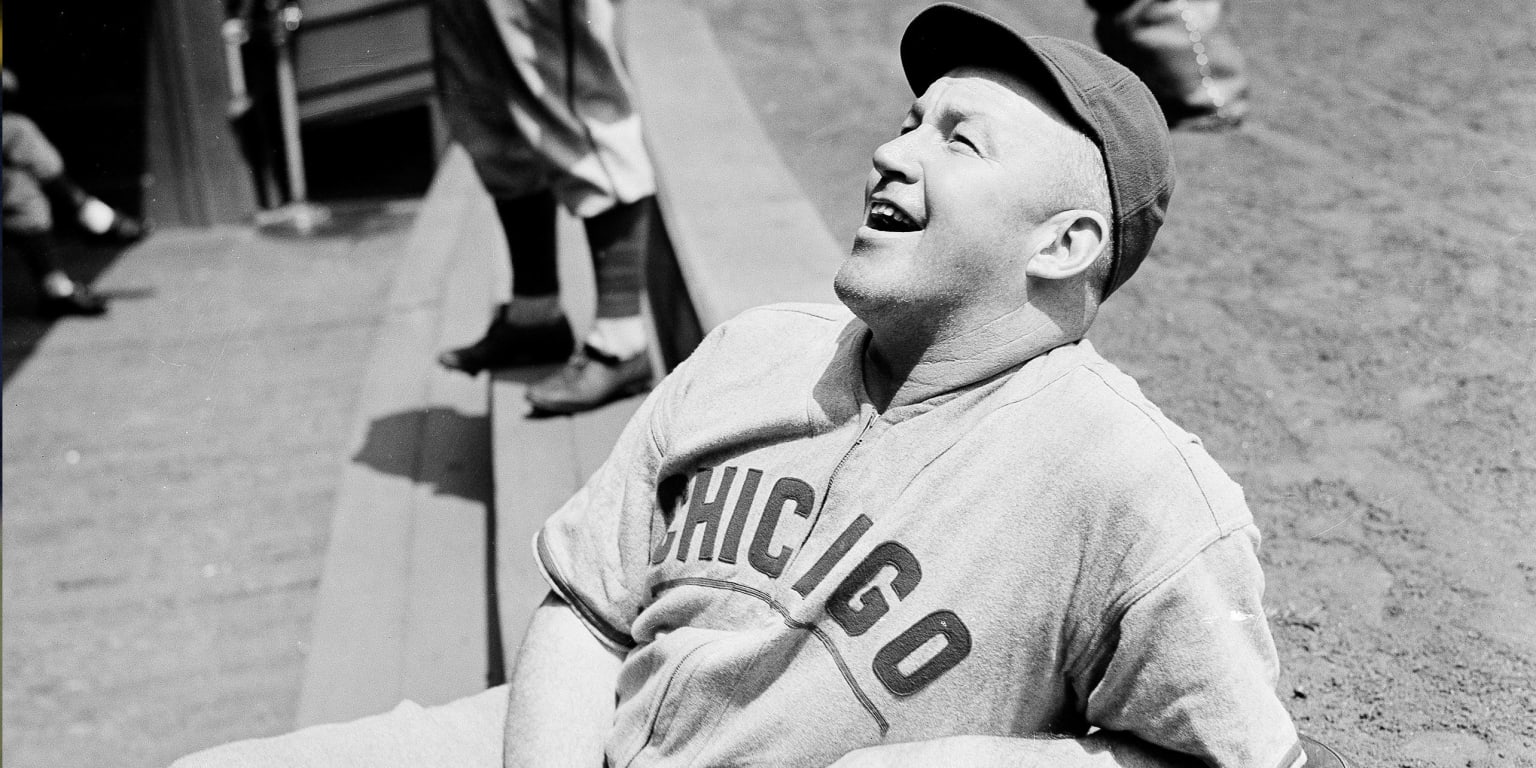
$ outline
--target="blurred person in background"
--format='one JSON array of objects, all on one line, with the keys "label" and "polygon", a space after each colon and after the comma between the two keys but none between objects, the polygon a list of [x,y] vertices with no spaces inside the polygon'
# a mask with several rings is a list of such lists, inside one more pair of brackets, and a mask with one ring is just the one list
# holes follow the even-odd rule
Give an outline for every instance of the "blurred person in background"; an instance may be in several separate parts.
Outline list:
[{"label": "blurred person in background", "polygon": [[1247,83],[1242,55],[1223,22],[1223,0],[1087,0],[1098,16],[1094,32],[1102,50],[1137,74],[1147,84],[1161,106],[1171,127],[1193,130],[1222,130],[1237,127],[1247,113]]},{"label": "blurred person in background", "polygon": [[293,4],[282,0],[225,0],[226,19],[221,30],[221,36],[230,52],[231,94],[227,114],[239,142],[242,154],[250,168],[258,202],[262,209],[276,208],[290,200],[282,139],[281,117],[278,106],[276,56],[280,36],[288,34],[277,21],[285,6]]},{"label": "blurred person in background", "polygon": [[3,111],[3,237],[7,253],[15,252],[22,256],[36,280],[42,297],[40,310],[45,316],[100,315],[107,310],[106,300],[70,277],[63,267],[55,234],[55,206],[66,219],[97,240],[130,243],[143,235],[143,226],[136,220],[120,212],[85,191],[68,176],[60,153],[31,119],[9,108],[19,84],[11,72],[4,70],[3,79],[6,107]]},{"label": "blurred person in background", "polygon": [[[432,0],[433,32],[438,87],[450,132],[469,152],[481,181],[493,197],[512,260],[512,300],[499,307],[481,340],[440,354],[441,365],[473,375],[483,370],[564,361],[563,369],[529,387],[527,398],[537,410],[553,413],[579,412],[649,387],[652,376],[640,306],[645,252],[660,226],[652,168],[642,141],[641,126],[615,46],[615,7],[607,0]],[[555,230],[557,204],[582,220],[593,259],[597,299],[595,324],[578,348],[560,303]]]}]

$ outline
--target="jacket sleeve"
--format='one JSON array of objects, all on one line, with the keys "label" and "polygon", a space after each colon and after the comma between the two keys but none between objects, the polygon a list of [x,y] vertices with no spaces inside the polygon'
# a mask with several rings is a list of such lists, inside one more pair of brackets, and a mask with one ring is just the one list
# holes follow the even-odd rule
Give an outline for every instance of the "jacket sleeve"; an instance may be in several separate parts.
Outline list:
[{"label": "jacket sleeve", "polygon": [[1105,625],[1093,661],[1078,680],[1088,723],[1106,730],[1132,733],[1144,741],[1197,757],[1212,766],[1255,768],[1290,768],[1302,755],[1294,725],[1274,692],[1278,668],[1276,652],[1262,605],[1263,577],[1256,555],[1258,531],[1249,524],[1218,538],[1171,574],[1128,595],[1123,606]]},{"label": "jacket sleeve", "polygon": [[666,448],[675,412],[689,389],[691,371],[704,364],[719,340],[724,328],[712,332],[692,355],[657,386],[626,425],[608,457],[580,490],[547,520],[534,539],[535,560],[552,590],[573,607],[594,635],[610,647],[623,652],[633,647],[631,625],[649,599],[645,584],[652,549],[666,534],[666,523],[661,514],[662,495],[668,494]]}]

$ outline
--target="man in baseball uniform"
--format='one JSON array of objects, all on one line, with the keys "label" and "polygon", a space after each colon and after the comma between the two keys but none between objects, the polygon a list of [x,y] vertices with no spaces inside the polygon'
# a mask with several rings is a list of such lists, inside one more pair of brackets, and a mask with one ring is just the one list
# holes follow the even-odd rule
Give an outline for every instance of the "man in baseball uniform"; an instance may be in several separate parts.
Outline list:
[{"label": "man in baseball uniform", "polygon": [[[404,745],[439,764],[530,766],[1237,766],[1293,768],[1305,761],[1293,724],[1274,693],[1277,659],[1263,610],[1256,528],[1239,490],[1192,436],[1173,424],[1083,338],[1100,304],[1136,271],[1161,223],[1173,187],[1166,126],[1154,97],[1132,73],[1088,47],[1049,37],[1022,38],[990,18],[957,6],[934,5],[912,21],[900,50],[916,98],[897,136],[876,150],[866,192],[866,219],[835,282],[844,306],[782,305],[750,311],[718,328],[644,403],[602,468],[539,532],[534,550],[553,591],[534,616],[509,685],[441,708],[403,708],[331,731],[267,742],[242,753],[293,763],[313,754],[357,756],[345,764],[386,762]],[[504,740],[486,735],[504,721]]]}]

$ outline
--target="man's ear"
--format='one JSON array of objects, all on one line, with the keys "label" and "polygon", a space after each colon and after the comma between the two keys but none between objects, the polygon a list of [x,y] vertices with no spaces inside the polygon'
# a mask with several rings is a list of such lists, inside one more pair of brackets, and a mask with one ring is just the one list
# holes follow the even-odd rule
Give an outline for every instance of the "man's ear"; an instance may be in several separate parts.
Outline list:
[{"label": "man's ear", "polygon": [[1025,268],[1027,275],[1034,278],[1053,280],[1067,279],[1083,273],[1099,258],[1105,247],[1109,230],[1107,220],[1100,212],[1084,209],[1073,209],[1056,214],[1042,224],[1041,230],[1048,237],[1031,257]]}]

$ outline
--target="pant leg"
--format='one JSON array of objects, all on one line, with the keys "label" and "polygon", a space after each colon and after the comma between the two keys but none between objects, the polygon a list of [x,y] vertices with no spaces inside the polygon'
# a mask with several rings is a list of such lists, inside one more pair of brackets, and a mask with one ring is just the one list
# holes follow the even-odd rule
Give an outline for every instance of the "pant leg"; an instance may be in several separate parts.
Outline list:
[{"label": "pant leg", "polygon": [[0,119],[0,132],[3,136],[3,158],[6,168],[25,172],[42,183],[64,173],[64,165],[60,154],[34,122],[26,116],[12,112],[4,112]]},{"label": "pant leg", "polygon": [[[60,153],[30,118],[20,114],[6,112],[3,117],[4,146],[3,162],[6,178],[6,226],[23,227],[30,231],[50,231],[54,223],[49,203],[56,203],[77,214],[80,208],[94,199],[68,176]],[[34,199],[34,193],[40,193],[45,199],[41,201]]]},{"label": "pant leg", "polygon": [[47,287],[45,279],[51,274],[64,272],[63,262],[58,253],[58,247],[52,232],[47,230],[27,232],[7,228],[0,236],[3,240],[6,254],[19,254],[31,274],[33,282],[46,291]]},{"label": "pant leg", "polygon": [[[600,317],[620,317],[638,314],[641,266],[651,230],[648,224],[654,213],[654,177],[625,73],[615,45],[616,15],[611,0],[434,0],[438,79],[452,133],[468,148],[483,182],[504,208],[547,189],[569,210],[586,220],[605,214],[626,226],[599,226],[602,231],[614,230],[613,243],[593,242]],[[518,286],[517,262],[546,256],[527,252],[533,243],[508,230],[509,247],[514,257],[514,294]],[[552,247],[547,257],[553,275]],[[620,210],[645,201],[632,211]]]},{"label": "pant leg", "polygon": [[451,137],[468,151],[483,185],[494,198],[507,200],[527,197],[550,189],[549,164],[513,120],[508,104],[533,98],[512,65],[484,0],[432,0],[431,11],[437,89]]},{"label": "pant leg", "polygon": [[286,151],[283,142],[276,70],[276,53],[271,43],[271,32],[266,11],[257,11],[254,15],[250,40],[241,46],[240,52],[250,104],[246,113],[238,119],[235,131],[242,151],[250,167],[254,189],[261,208],[272,208],[291,200],[286,164]]},{"label": "pant leg", "polygon": [[1157,97],[1172,124],[1186,117],[1214,114],[1222,117],[1241,118],[1246,111],[1247,80],[1241,53],[1225,27],[1222,0],[1088,0],[1099,16],[1095,31],[1102,50],[1141,76]]},{"label": "pant leg", "polygon": [[46,275],[64,271],[52,232],[53,226],[52,204],[43,185],[44,180],[62,178],[64,169],[61,156],[37,126],[28,117],[7,111],[3,116],[3,165],[0,169],[0,205],[3,209],[3,237],[7,251],[17,253],[23,258],[35,280],[41,282]]},{"label": "pant leg", "polygon": [[3,203],[3,225],[7,233],[41,234],[50,232],[54,224],[50,200],[36,177],[26,170],[6,164],[0,172],[0,199]]},{"label": "pant leg", "polygon": [[502,768],[502,744],[508,694],[506,686],[500,686],[441,706],[425,708],[408,701],[387,713],[345,723],[315,726],[276,737],[235,742],[190,755],[172,764],[174,768]]},{"label": "pant leg", "polygon": [[582,219],[597,215],[621,203],[631,203],[655,194],[653,170],[644,146],[640,120],[616,45],[616,11],[611,0],[487,0],[514,70],[525,87],[508,106],[513,120],[538,153],[547,159],[554,192],[564,206]]},{"label": "pant leg", "polygon": [[512,293],[514,301],[521,297],[537,297],[558,296],[560,287],[556,250],[556,202],[551,192],[547,190],[530,196],[512,199],[499,198],[495,203],[502,229],[507,238],[512,270]]},{"label": "pant leg", "polygon": [[654,196],[632,203],[621,204],[583,221],[593,261],[597,297],[596,318],[621,318],[639,315],[644,284],[643,268],[647,254],[658,238],[665,238],[658,205]]}]

